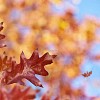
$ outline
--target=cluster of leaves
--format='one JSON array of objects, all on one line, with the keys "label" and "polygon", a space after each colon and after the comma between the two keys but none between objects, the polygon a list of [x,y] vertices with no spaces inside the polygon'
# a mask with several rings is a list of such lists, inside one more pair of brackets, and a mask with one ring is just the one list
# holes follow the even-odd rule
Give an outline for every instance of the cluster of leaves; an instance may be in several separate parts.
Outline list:
[{"label": "cluster of leaves", "polygon": [[[39,79],[35,77],[35,73],[36,74],[44,76],[47,76],[48,74],[49,73],[45,70],[44,66],[49,64],[53,63],[52,59],[56,57],[56,55],[49,55],[48,51],[47,53],[46,53],[41,57],[39,57],[39,55],[38,50],[35,50],[32,54],[30,58],[28,59],[25,57],[24,52],[21,53],[20,58],[20,62],[18,65],[15,60],[12,59],[12,57],[8,58],[9,57],[5,55],[4,57],[0,56],[0,66],[1,70],[0,75],[1,73],[0,78],[0,100],[27,100],[35,98],[36,93],[35,92],[31,92],[33,93],[31,94],[30,95],[29,88],[25,89],[27,90],[21,91],[19,86],[15,87],[9,92],[6,91],[5,88],[1,88],[1,86],[7,85],[15,83],[19,83],[21,85],[25,85],[25,84],[22,80],[22,79],[26,79],[30,81],[30,82],[36,86],[43,87]],[[5,37],[5,36],[1,34],[0,35],[0,39],[6,38]],[[2,24],[1,22],[0,30],[4,29],[3,28]],[[4,47],[6,45],[2,45],[2,43],[0,47]]]}]

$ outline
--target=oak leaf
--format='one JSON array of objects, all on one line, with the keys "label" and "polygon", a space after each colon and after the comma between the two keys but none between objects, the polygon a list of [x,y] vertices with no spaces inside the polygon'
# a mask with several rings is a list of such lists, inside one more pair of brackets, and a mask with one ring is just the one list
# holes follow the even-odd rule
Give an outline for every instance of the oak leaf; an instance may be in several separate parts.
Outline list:
[{"label": "oak leaf", "polygon": [[0,88],[0,100],[32,100],[36,97],[36,93],[39,91],[33,90],[29,87],[24,89],[22,89],[18,86],[14,86],[13,88],[8,91],[8,90],[4,88]]},{"label": "oak leaf", "polygon": [[0,25],[0,31],[3,30],[3,22],[1,22]]},{"label": "oak leaf", "polygon": [[[4,39],[5,37],[5,35],[0,34],[0,40]],[[3,28],[3,22],[1,22],[0,25],[0,32]],[[0,48],[5,47],[7,45],[0,43]]]},{"label": "oak leaf", "polygon": [[83,72],[82,76],[87,77],[89,77],[92,73],[92,71],[84,73]]},{"label": "oak leaf", "polygon": [[18,83],[22,85],[25,85],[23,81],[22,80],[22,79],[26,79],[30,81],[30,82],[36,86],[38,86],[43,87],[39,79],[37,78],[36,78],[35,74],[41,75],[44,76],[48,75],[48,73],[45,69],[44,66],[50,64],[54,62],[52,61],[54,57],[55,59],[56,55],[49,55],[49,53],[45,53],[42,57],[39,57],[39,55],[38,50],[35,50],[30,58],[28,59],[25,57],[24,52],[21,53],[20,58],[20,63],[18,64],[15,62],[17,61],[11,60],[9,69],[6,70],[2,73],[1,84],[4,85],[15,83]]}]

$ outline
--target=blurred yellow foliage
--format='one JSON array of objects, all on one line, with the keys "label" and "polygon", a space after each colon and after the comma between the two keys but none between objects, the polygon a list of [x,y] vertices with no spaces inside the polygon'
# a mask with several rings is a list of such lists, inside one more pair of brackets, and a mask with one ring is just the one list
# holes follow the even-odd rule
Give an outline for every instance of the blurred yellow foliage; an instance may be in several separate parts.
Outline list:
[{"label": "blurred yellow foliage", "polygon": [[[65,80],[73,80],[80,75],[81,71],[81,65],[88,55],[93,43],[99,38],[95,34],[97,29],[100,28],[100,23],[96,20],[92,20],[88,18],[86,18],[81,22],[80,23],[76,20],[74,16],[74,12],[70,9],[65,11],[62,15],[54,13],[53,12],[52,8],[52,4],[56,6],[56,5],[60,5],[63,1],[64,0],[0,0],[0,21],[4,21],[4,28],[3,32],[6,36],[6,41],[7,47],[0,50],[1,54],[3,50],[7,53],[8,56],[15,56],[16,61],[19,61],[19,55],[23,50],[25,54],[28,58],[37,47],[39,49],[40,55],[45,52],[47,51],[51,53],[52,54],[51,50],[57,51],[57,57],[51,67],[46,67],[46,68],[50,74],[45,79],[44,77],[44,81],[47,81],[48,85],[52,85],[56,86],[55,79],[60,85],[57,87],[59,91],[63,91],[63,95],[72,96],[72,95],[76,97],[76,95],[71,91],[74,91],[74,89],[71,90],[71,84],[66,82]],[[71,93],[67,93],[65,88],[60,88],[60,86],[62,87],[64,83],[68,85],[68,92],[72,92]],[[61,81],[63,76],[64,75],[66,76],[64,81]],[[73,2],[79,2],[77,0],[73,0]],[[78,95],[80,94],[75,93]],[[75,100],[77,99],[72,99]],[[95,99],[98,100],[100,99]]]}]

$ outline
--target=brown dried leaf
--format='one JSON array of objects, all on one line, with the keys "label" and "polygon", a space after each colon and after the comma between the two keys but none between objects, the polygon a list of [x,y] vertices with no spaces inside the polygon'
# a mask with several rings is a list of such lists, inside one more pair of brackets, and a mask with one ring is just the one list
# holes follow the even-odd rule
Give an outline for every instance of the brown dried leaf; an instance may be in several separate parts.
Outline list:
[{"label": "brown dried leaf", "polygon": [[89,77],[92,73],[92,71],[88,72],[87,70],[87,72],[82,74],[82,76],[87,77]]}]

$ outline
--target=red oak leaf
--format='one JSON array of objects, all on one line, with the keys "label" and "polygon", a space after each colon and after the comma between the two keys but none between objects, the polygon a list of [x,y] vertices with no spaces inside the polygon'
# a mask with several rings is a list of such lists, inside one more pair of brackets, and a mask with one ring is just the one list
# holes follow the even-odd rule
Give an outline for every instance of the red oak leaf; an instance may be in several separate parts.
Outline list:
[{"label": "red oak leaf", "polygon": [[36,97],[36,93],[39,91],[35,90],[30,89],[32,88],[27,88],[23,90],[23,88],[22,90],[19,86],[15,86],[14,88],[9,91],[8,91],[4,88],[0,88],[0,100],[30,100],[31,98],[31,100],[35,98]]},{"label": "red oak leaf", "polygon": [[82,76],[87,77],[89,77],[92,73],[92,71],[84,73],[83,72]]},{"label": "red oak leaf", "polygon": [[[0,34],[0,40],[5,38],[5,35]],[[2,27],[3,23],[2,21],[0,24],[0,32],[3,28],[3,25]],[[7,45],[0,43],[0,48],[5,47]]]},{"label": "red oak leaf", "polygon": [[3,28],[3,22],[1,22],[0,25],[0,32]]},{"label": "red oak leaf", "polygon": [[[5,38],[5,35],[0,34],[0,40]],[[6,45],[1,43],[0,44],[0,48],[5,47],[6,47]]]},{"label": "red oak leaf", "polygon": [[8,58],[9,57],[4,54],[0,56],[0,71],[2,71],[6,69],[10,66],[13,64],[11,63],[12,61],[12,57]]},{"label": "red oak leaf", "polygon": [[24,78],[28,80],[33,84],[36,86],[38,86],[42,87],[42,85],[40,81],[35,76],[35,74],[43,75],[44,76],[48,75],[48,73],[45,69],[44,66],[48,64],[51,64],[53,59],[54,58],[57,56],[53,55],[49,55],[49,53],[45,53],[42,57],[39,57],[38,50],[35,50],[32,55],[29,59],[26,59],[26,58],[23,52],[21,53],[20,58],[20,62],[19,64],[15,63],[17,62],[12,60],[10,64],[10,69],[3,72],[1,80],[1,82],[3,85],[6,84],[18,83],[22,85],[25,85],[23,81],[21,80]]}]

